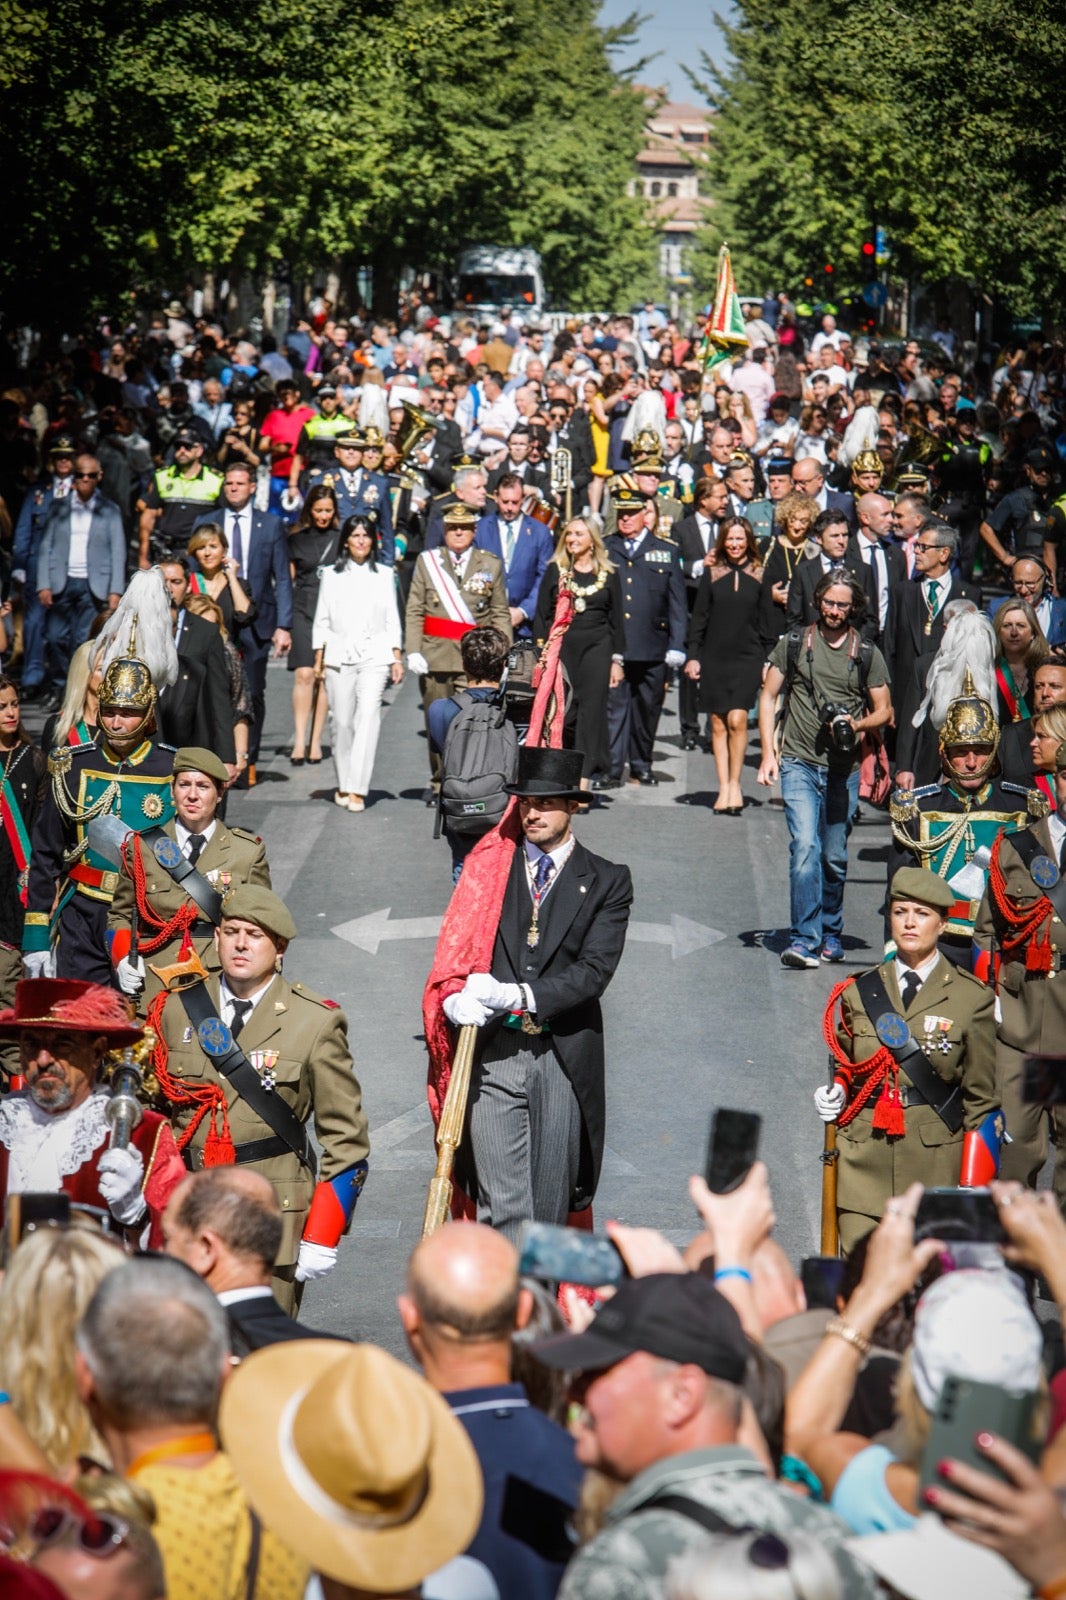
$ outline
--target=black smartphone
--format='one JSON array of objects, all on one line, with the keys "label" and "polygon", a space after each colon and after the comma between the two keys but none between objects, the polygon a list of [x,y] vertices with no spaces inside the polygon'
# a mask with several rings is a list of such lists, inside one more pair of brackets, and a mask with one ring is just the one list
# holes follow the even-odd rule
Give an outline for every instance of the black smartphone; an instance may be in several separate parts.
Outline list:
[{"label": "black smartphone", "polygon": [[837,1300],[842,1287],[846,1263],[841,1257],[813,1256],[804,1259],[801,1264],[801,1278],[808,1309],[837,1309]]},{"label": "black smartphone", "polygon": [[712,1193],[729,1194],[741,1185],[758,1156],[762,1117],[752,1112],[720,1108],[713,1113],[708,1141],[704,1179]]},{"label": "black smartphone", "polygon": [[1046,1107],[1066,1105],[1066,1055],[1040,1055],[1034,1054],[1026,1057],[1023,1064],[1022,1101]]},{"label": "black smartphone", "polygon": [[915,1220],[915,1242],[928,1238],[938,1238],[945,1241],[988,1243],[998,1245],[1006,1242],[1006,1236],[990,1192],[987,1188],[928,1188],[922,1194]]},{"label": "black smartphone", "polygon": [[523,1226],[519,1269],[520,1275],[550,1282],[568,1282],[593,1288],[619,1284],[626,1275],[622,1258],[610,1240],[603,1236],[561,1226],[530,1222]]},{"label": "black smartphone", "polygon": [[71,1215],[71,1201],[69,1195],[62,1191],[43,1193],[28,1192],[12,1194],[7,1197],[5,1204],[4,1243],[4,1257],[7,1262],[22,1239],[40,1227],[69,1225]]},{"label": "black smartphone", "polygon": [[983,1432],[991,1432],[1005,1439],[1035,1463],[1042,1443],[1034,1422],[1038,1392],[1013,1393],[998,1385],[986,1384],[948,1375],[944,1380],[921,1461],[919,1495],[927,1487],[943,1486],[944,1481],[937,1472],[938,1463],[950,1457],[1000,1479],[1006,1477],[976,1446],[976,1436]]}]

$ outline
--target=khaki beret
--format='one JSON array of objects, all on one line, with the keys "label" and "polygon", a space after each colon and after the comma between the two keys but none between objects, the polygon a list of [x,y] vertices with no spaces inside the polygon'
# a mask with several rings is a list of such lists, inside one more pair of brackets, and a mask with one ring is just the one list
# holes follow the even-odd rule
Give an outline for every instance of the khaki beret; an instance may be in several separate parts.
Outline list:
[{"label": "khaki beret", "polygon": [[195,771],[204,773],[221,786],[227,784],[229,775],[224,764],[218,756],[208,749],[201,747],[183,747],[176,752],[173,763],[173,771],[175,775],[184,771]]},{"label": "khaki beret", "polygon": [[948,911],[958,897],[946,882],[928,869],[915,867],[903,867],[894,874],[889,891],[889,900],[912,900],[921,902],[941,911]]},{"label": "khaki beret", "polygon": [[288,908],[278,895],[263,887],[251,884],[242,884],[233,889],[224,900],[222,914],[223,919],[239,919],[254,923],[276,938],[289,941],[296,936],[296,928]]}]

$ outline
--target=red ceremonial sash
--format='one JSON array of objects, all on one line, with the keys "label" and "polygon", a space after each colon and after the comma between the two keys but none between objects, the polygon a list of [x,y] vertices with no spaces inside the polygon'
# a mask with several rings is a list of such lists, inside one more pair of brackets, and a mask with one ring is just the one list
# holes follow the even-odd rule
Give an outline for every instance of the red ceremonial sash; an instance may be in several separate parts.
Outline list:
[{"label": "red ceremonial sash", "polygon": [[20,903],[25,907],[28,899],[28,887],[25,877],[31,854],[31,842],[9,780],[5,774],[0,781],[0,820],[12,851],[22,882],[19,892]]}]

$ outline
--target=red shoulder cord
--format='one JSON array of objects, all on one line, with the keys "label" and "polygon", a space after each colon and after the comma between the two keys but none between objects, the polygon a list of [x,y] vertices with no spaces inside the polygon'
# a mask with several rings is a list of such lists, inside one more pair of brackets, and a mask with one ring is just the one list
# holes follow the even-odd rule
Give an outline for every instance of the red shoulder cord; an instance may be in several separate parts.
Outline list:
[{"label": "red shoulder cord", "polygon": [[[846,1127],[867,1104],[880,1085],[881,1091],[873,1116],[873,1127],[890,1136],[903,1136],[906,1131],[904,1111],[899,1090],[899,1066],[892,1052],[880,1043],[874,1054],[860,1062],[853,1062],[845,1055],[837,1037],[835,1012],[844,990],[855,981],[850,977],[833,987],[823,1017],[823,1038],[838,1068],[835,1077],[841,1080],[847,1097],[844,1108],[837,1120],[838,1127]],[[853,1037],[841,1010],[840,1026],[849,1038]]]},{"label": "red shoulder cord", "polygon": [[169,921],[164,922],[156,913],[148,901],[140,835],[134,833],[123,844],[123,856],[127,871],[133,883],[139,921],[159,930],[153,936],[146,938],[138,931],[137,949],[139,954],[155,953],[181,935],[183,953],[187,954],[186,946],[189,940],[189,932],[197,917],[197,907],[188,899]]},{"label": "red shoulder cord", "polygon": [[150,1059],[161,1092],[172,1106],[192,1106],[196,1108],[189,1123],[176,1139],[178,1151],[184,1151],[204,1117],[210,1112],[211,1124],[204,1146],[202,1163],[207,1166],[235,1164],[235,1150],[229,1125],[225,1094],[219,1084],[192,1084],[171,1074],[168,1069],[168,1051],[161,1024],[162,1013],[171,993],[163,989],[150,1003],[146,1017],[146,1026],[155,1032],[156,1042]]},{"label": "red shoulder cord", "polygon": [[[1007,894],[1005,880],[1000,862],[1000,849],[1004,834],[996,836],[992,849],[989,867],[989,889],[996,909],[1011,931],[1001,939],[1001,948],[1005,956],[1027,942],[1025,965],[1027,972],[1046,975],[1052,971],[1051,924],[1055,909],[1047,896],[1042,896],[1030,905],[1023,906]],[[1045,924],[1043,939],[1038,938],[1041,924]]]}]

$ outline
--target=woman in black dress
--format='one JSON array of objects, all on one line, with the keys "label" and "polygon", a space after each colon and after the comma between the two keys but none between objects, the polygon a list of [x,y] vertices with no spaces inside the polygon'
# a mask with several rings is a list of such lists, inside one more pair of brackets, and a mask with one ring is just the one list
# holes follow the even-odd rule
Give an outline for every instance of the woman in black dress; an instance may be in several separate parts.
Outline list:
[{"label": "woman in black dress", "polygon": [[337,560],[340,524],[337,499],[332,487],[321,483],[309,491],[298,520],[290,533],[288,544],[293,587],[292,645],[288,658],[288,670],[295,673],[293,692],[294,738],[290,761],[293,766],[302,766],[306,758],[313,765],[322,761],[321,739],[328,709],[326,694],[319,694],[308,750],[308,724],[310,719],[314,678],[314,653],[312,647],[312,630],[322,571]]},{"label": "woman in black dress", "polygon": [[[17,685],[6,676],[0,676],[0,891],[0,1008],[13,1007],[16,982],[23,976],[22,943],[30,837],[43,795],[47,772],[46,754],[31,742],[21,724]],[[18,1069],[18,1045],[0,1050],[0,1065],[8,1075]]]},{"label": "woman in black dress", "polygon": [[220,608],[227,633],[232,639],[237,636],[239,629],[254,620],[257,614],[257,606],[240,576],[236,560],[230,555],[228,541],[221,523],[210,522],[202,525],[194,531],[187,546],[187,554],[195,565],[190,581],[190,592],[210,599]]},{"label": "woman in black dress", "polygon": [[741,779],[748,734],[748,714],[759,690],[764,656],[758,631],[763,573],[759,565],[754,530],[746,518],[728,516],[720,523],[712,566],[702,574],[691,619],[687,650],[686,675],[700,683],[700,710],[711,714],[712,744],[720,791],[713,808],[716,813],[739,816],[743,807]]},{"label": "woman in black dress", "polygon": [[785,631],[788,590],[797,566],[815,548],[807,545],[811,529],[818,514],[817,503],[802,493],[792,492],[781,499],[774,507],[774,540],[766,556],[763,580],[763,592],[760,617],[760,631],[764,653],[767,657]]},{"label": "woman in black dress", "polygon": [[606,788],[609,765],[607,709],[608,690],[622,679],[622,665],[614,660],[626,650],[622,595],[618,575],[609,560],[601,537],[591,521],[578,516],[568,523],[542,579],[534,623],[534,635],[542,647],[550,632],[560,586],[572,590],[576,612],[562,643],[561,659],[570,679],[576,706],[575,746],[584,753],[582,789]]}]

